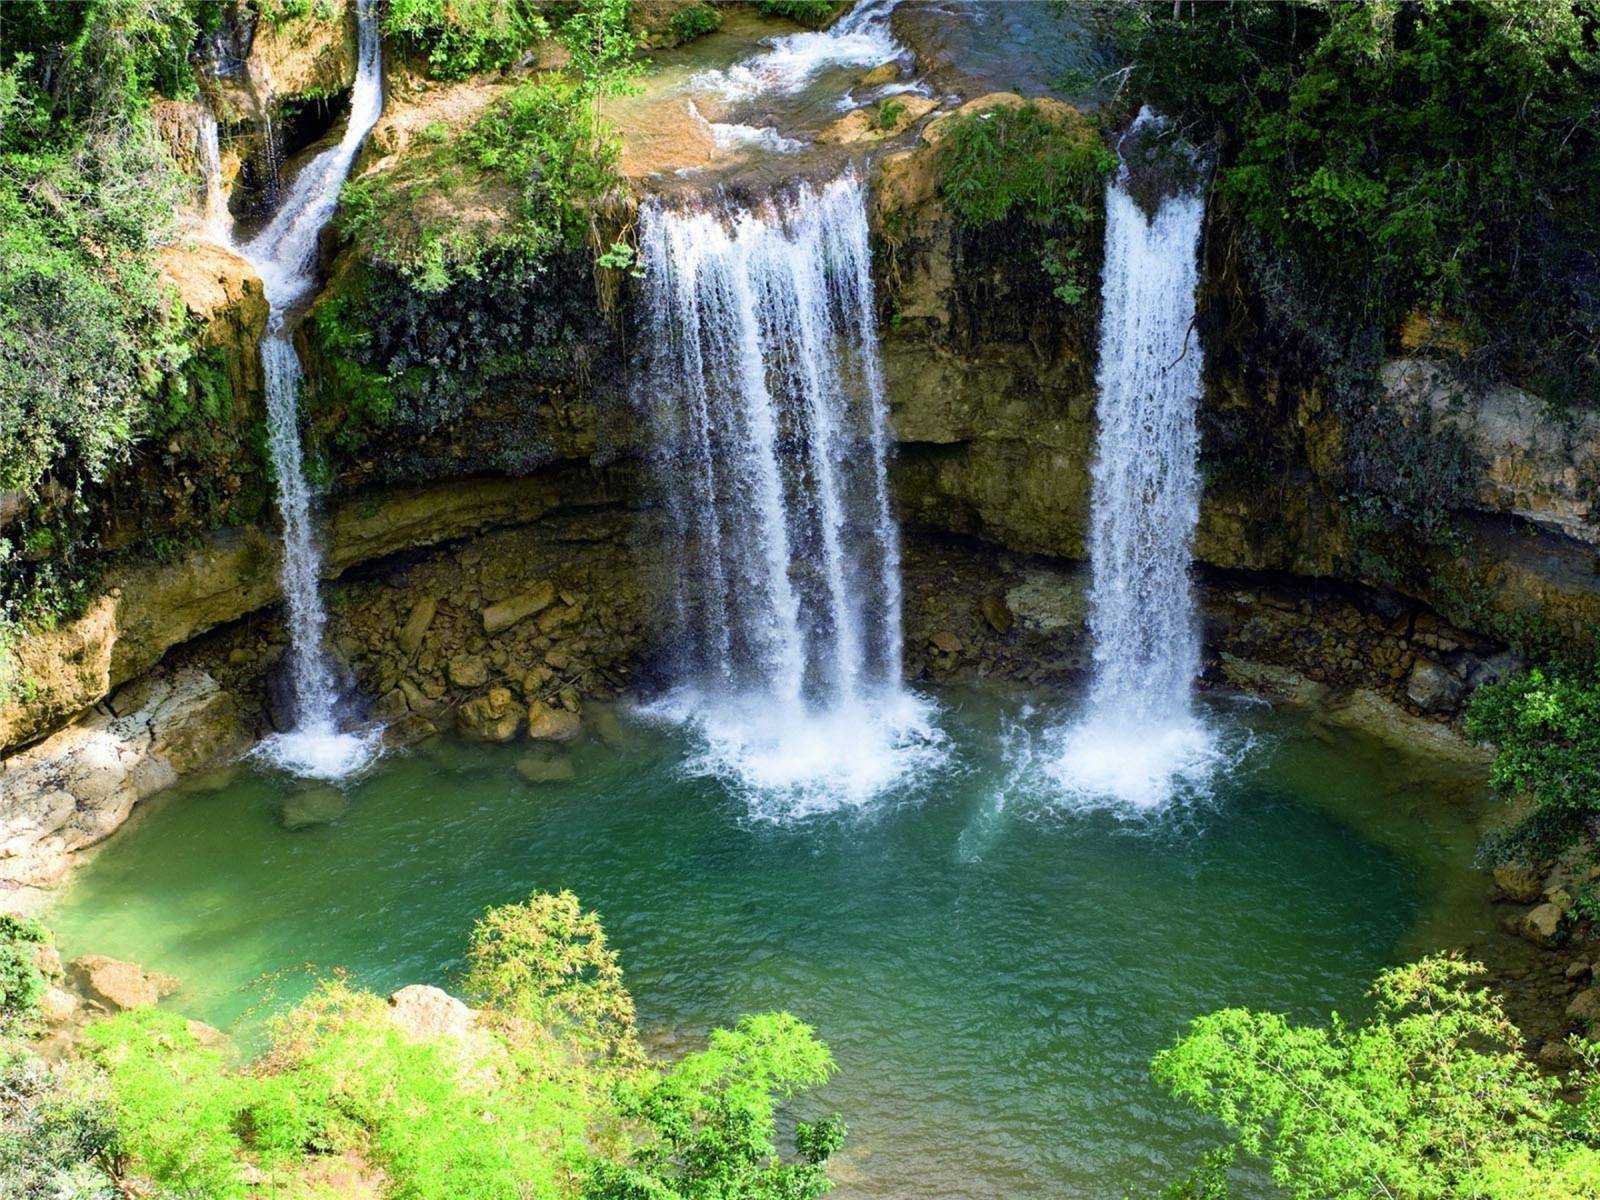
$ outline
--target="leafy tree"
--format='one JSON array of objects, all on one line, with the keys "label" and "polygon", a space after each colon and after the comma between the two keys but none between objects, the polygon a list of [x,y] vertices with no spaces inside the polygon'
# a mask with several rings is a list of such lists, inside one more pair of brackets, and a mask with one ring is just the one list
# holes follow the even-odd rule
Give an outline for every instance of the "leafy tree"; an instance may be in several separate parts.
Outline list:
[{"label": "leafy tree", "polygon": [[[1560,1096],[1561,1082],[1543,1075],[1520,1051],[1520,1036],[1490,992],[1470,985],[1483,968],[1439,955],[1382,973],[1372,989],[1373,1015],[1355,1026],[1334,1015],[1328,1026],[1295,1026],[1279,1015],[1229,1008],[1200,1018],[1152,1064],[1156,1080],[1233,1132],[1236,1150],[1265,1163],[1277,1185],[1296,1200],[1569,1200],[1600,1195],[1600,1100],[1571,1104]],[[1173,1195],[1215,1200],[1227,1195],[1228,1150],[1215,1155]]]},{"label": "leafy tree", "polygon": [[46,988],[46,981],[38,965],[38,949],[47,939],[46,931],[35,921],[0,912],[0,1035],[33,1019]]},{"label": "leafy tree", "polygon": [[535,44],[550,34],[542,0],[391,0],[383,18],[383,31],[407,56],[423,59],[434,77],[452,80],[509,66],[519,60]]}]

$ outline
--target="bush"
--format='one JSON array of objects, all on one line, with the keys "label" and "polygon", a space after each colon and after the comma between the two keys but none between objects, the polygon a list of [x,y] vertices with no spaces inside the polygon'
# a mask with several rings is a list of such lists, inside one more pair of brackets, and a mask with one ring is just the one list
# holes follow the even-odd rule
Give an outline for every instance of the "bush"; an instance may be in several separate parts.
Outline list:
[{"label": "bush", "polygon": [[687,42],[717,30],[721,24],[721,13],[709,4],[702,4],[677,11],[672,17],[671,24],[673,32],[680,42]]},{"label": "bush", "polygon": [[46,981],[38,965],[38,946],[48,939],[44,930],[36,921],[0,913],[0,1035],[25,1024],[33,1019],[46,989]]},{"label": "bush", "polygon": [[167,1191],[219,1200],[262,1194],[302,1194],[307,1165],[326,1153],[354,1152],[382,1171],[394,1196],[417,1200],[547,1200],[581,1193],[597,1200],[812,1200],[829,1186],[822,1166],[844,1136],[837,1120],[797,1127],[795,1164],[782,1163],[774,1146],[779,1103],[832,1074],[831,1058],[809,1029],[785,1014],[747,1017],[733,1031],[714,1031],[707,1049],[665,1069],[647,1064],[633,1034],[632,1003],[598,920],[564,892],[489,911],[473,933],[467,982],[486,1003],[466,1037],[415,1040],[396,1025],[382,999],[330,981],[274,1025],[269,1054],[243,1071],[229,1067],[220,1051],[202,1044],[182,1017],[151,1009],[131,1011],[90,1028],[86,1041],[105,1075],[122,1176],[145,1176]]},{"label": "bush", "polygon": [[1528,799],[1533,810],[1513,827],[1498,834],[1493,842],[1498,858],[1558,853],[1589,831],[1600,811],[1600,680],[1592,669],[1558,666],[1535,669],[1518,678],[1480,688],[1471,696],[1466,721],[1469,735],[1497,745],[1490,781],[1497,792],[1508,799]]},{"label": "bush", "polygon": [[785,17],[807,28],[817,29],[827,24],[839,7],[831,0],[759,0],[758,9],[764,15]]},{"label": "bush", "polygon": [[1078,305],[1089,293],[1082,246],[1093,239],[1104,214],[1099,192],[1117,160],[1090,127],[1060,119],[1034,103],[949,118],[939,145],[939,188],[957,220],[967,227],[995,226],[1003,222],[1022,223],[1041,236],[1040,265],[1054,282],[1055,296],[1068,306]]},{"label": "bush", "polygon": [[454,80],[512,65],[551,32],[540,0],[390,0],[383,22],[383,31],[406,56],[426,62],[429,74],[439,79]]},{"label": "bush", "polygon": [[[1234,1142],[1170,1195],[1222,1200],[1227,1194],[1226,1166],[1236,1150],[1264,1162],[1276,1184],[1296,1200],[1435,1200],[1466,1196],[1482,1200],[1575,1200],[1597,1194],[1600,1178],[1600,1094],[1574,1105],[1561,1097],[1562,1081],[1544,1076],[1520,1051],[1522,1038],[1491,993],[1470,984],[1484,969],[1446,957],[1435,957],[1382,973],[1371,991],[1375,1012],[1358,1026],[1334,1016],[1327,1027],[1294,1027],[1280,1015],[1229,1008],[1197,1019],[1186,1034],[1152,1063],[1156,1081],[1233,1132]],[[1597,1081],[1592,1061],[1574,1085]]]},{"label": "bush", "polygon": [[0,1042],[0,1195],[26,1200],[115,1200],[118,1195],[108,1169],[120,1156],[103,1077],[80,1064],[49,1064],[18,1042]]}]

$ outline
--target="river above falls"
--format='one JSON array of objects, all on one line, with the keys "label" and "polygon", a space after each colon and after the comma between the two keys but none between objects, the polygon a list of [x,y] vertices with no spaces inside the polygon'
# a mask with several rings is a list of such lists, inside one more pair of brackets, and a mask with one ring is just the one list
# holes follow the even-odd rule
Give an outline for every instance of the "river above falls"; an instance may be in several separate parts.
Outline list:
[{"label": "river above falls", "polygon": [[[628,719],[592,723],[609,734],[561,752],[438,741],[384,761],[339,791],[319,790],[246,766],[194,781],[153,802],[77,875],[52,918],[66,954],[110,953],[180,977],[183,989],[165,1003],[253,1041],[265,1015],[303,995],[314,970],[348,969],[357,983],[382,992],[414,981],[452,985],[472,921],[488,906],[567,887],[600,912],[623,961],[649,1044],[673,1055],[742,1013],[785,1007],[814,1025],[837,1057],[840,1075],[801,1111],[840,1110],[852,1131],[834,1170],[843,1197],[1105,1197],[1152,1194],[1203,1147],[1199,1122],[1149,1084],[1145,1065],[1196,1014],[1234,1003],[1310,1018],[1359,1009],[1364,988],[1381,966],[1440,945],[1471,945],[1487,921],[1482,879],[1470,869],[1477,790],[1470,778],[1344,737],[1258,704],[1224,700],[1205,705],[1207,717],[1247,754],[1207,797],[1131,821],[1097,805],[1063,806],[1046,772],[1048,731],[1061,716],[1010,695],[945,691],[934,697],[948,746],[942,766],[868,805],[798,821],[774,821],[714,776],[696,776],[692,732]],[[289,831],[285,814],[332,819]]]}]

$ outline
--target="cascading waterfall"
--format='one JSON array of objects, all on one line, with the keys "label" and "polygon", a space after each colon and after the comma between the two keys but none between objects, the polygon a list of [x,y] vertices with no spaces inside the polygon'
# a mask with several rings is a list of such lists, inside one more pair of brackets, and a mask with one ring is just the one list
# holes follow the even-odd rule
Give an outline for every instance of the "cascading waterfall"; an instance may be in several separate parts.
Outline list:
[{"label": "cascading waterfall", "polygon": [[1212,736],[1193,710],[1192,689],[1200,664],[1198,624],[1188,571],[1199,500],[1195,409],[1201,392],[1202,350],[1192,331],[1198,275],[1197,251],[1205,204],[1201,195],[1187,190],[1164,198],[1153,218],[1147,218],[1129,192],[1125,167],[1107,188],[1103,305],[1097,378],[1098,447],[1092,475],[1090,627],[1095,667],[1086,715],[1067,734],[1053,773],[1077,795],[1150,809],[1210,773],[1216,758]]},{"label": "cascading waterfall", "polygon": [[202,229],[208,237],[215,241],[227,241],[229,216],[225,189],[223,184],[218,123],[211,109],[202,105],[197,123],[197,154],[202,170],[203,181],[202,204]]},{"label": "cascading waterfall", "polygon": [[301,169],[269,224],[240,250],[261,275],[270,311],[261,351],[268,412],[268,441],[284,534],[282,584],[289,616],[289,673],[295,712],[295,729],[264,742],[262,752],[279,765],[297,774],[325,778],[339,777],[365,764],[376,750],[375,734],[339,732],[336,719],[338,687],[322,645],[326,616],[320,597],[320,555],[314,528],[311,490],[305,476],[298,413],[301,367],[293,342],[293,310],[308,298],[315,284],[317,238],[329,219],[362,142],[382,113],[381,46],[375,0],[357,0],[359,58],[347,128],[339,143],[323,151]]},{"label": "cascading waterfall", "polygon": [[801,90],[820,72],[833,68],[868,68],[895,60],[906,52],[890,29],[890,17],[899,0],[862,0],[825,30],[800,32],[771,39],[766,50],[723,71],[702,72],[692,79],[695,86],[719,93],[730,100],[745,100],[769,93],[793,93]]},{"label": "cascading waterfall", "polygon": [[923,704],[902,688],[899,547],[887,491],[885,405],[877,345],[864,188],[851,174],[818,189],[803,188],[791,200],[725,214],[647,204],[640,218],[648,320],[638,396],[655,423],[659,478],[676,540],[677,689],[656,711],[694,724],[706,739],[704,765],[768,795],[785,794],[787,812],[864,798],[882,789],[935,748]]}]

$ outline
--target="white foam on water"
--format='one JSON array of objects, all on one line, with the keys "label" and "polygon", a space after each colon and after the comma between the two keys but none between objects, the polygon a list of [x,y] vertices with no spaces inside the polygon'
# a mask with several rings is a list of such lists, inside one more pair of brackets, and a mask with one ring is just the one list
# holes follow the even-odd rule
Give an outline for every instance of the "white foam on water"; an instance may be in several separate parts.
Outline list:
[{"label": "white foam on water", "polygon": [[346,732],[330,724],[303,724],[290,732],[269,736],[252,749],[251,756],[269,765],[299,777],[328,780],[344,779],[371,765],[382,753],[382,730],[374,727]]},{"label": "white foam on water", "polygon": [[854,8],[825,30],[801,32],[771,39],[765,52],[723,70],[701,72],[692,77],[689,86],[739,100],[770,94],[791,94],[802,90],[814,76],[829,68],[872,68],[898,59],[907,52],[891,33],[889,17],[899,0],[861,0]]},{"label": "white foam on water", "polygon": [[1077,724],[1063,731],[1050,775],[1076,801],[1150,809],[1200,787],[1222,760],[1214,735],[1194,709],[1192,689],[1200,668],[1200,640],[1189,568],[1200,495],[1195,414],[1202,387],[1202,350],[1192,328],[1199,274],[1197,255],[1205,201],[1197,192],[1168,196],[1150,220],[1135,203],[1122,174],[1107,187],[1103,306],[1097,375],[1099,432],[1092,476],[1090,628],[1094,641],[1094,675],[1086,710]]},{"label": "white foam on water", "polygon": [[705,118],[691,99],[687,104],[691,117],[708,131],[718,149],[726,153],[743,149],[755,149],[766,153],[781,154],[794,153],[803,148],[803,143],[795,139],[785,137],[773,126],[755,126],[747,124],[714,122]]},{"label": "white foam on water", "polygon": [[865,802],[943,752],[928,705],[901,686],[900,543],[888,502],[886,405],[878,348],[864,187],[854,173],[752,209],[675,211],[651,202],[641,211],[640,246],[646,277],[637,400],[654,426],[655,471],[675,544],[673,691],[653,712],[689,725],[703,740],[694,769],[726,778],[752,797],[752,812],[797,814]]}]

